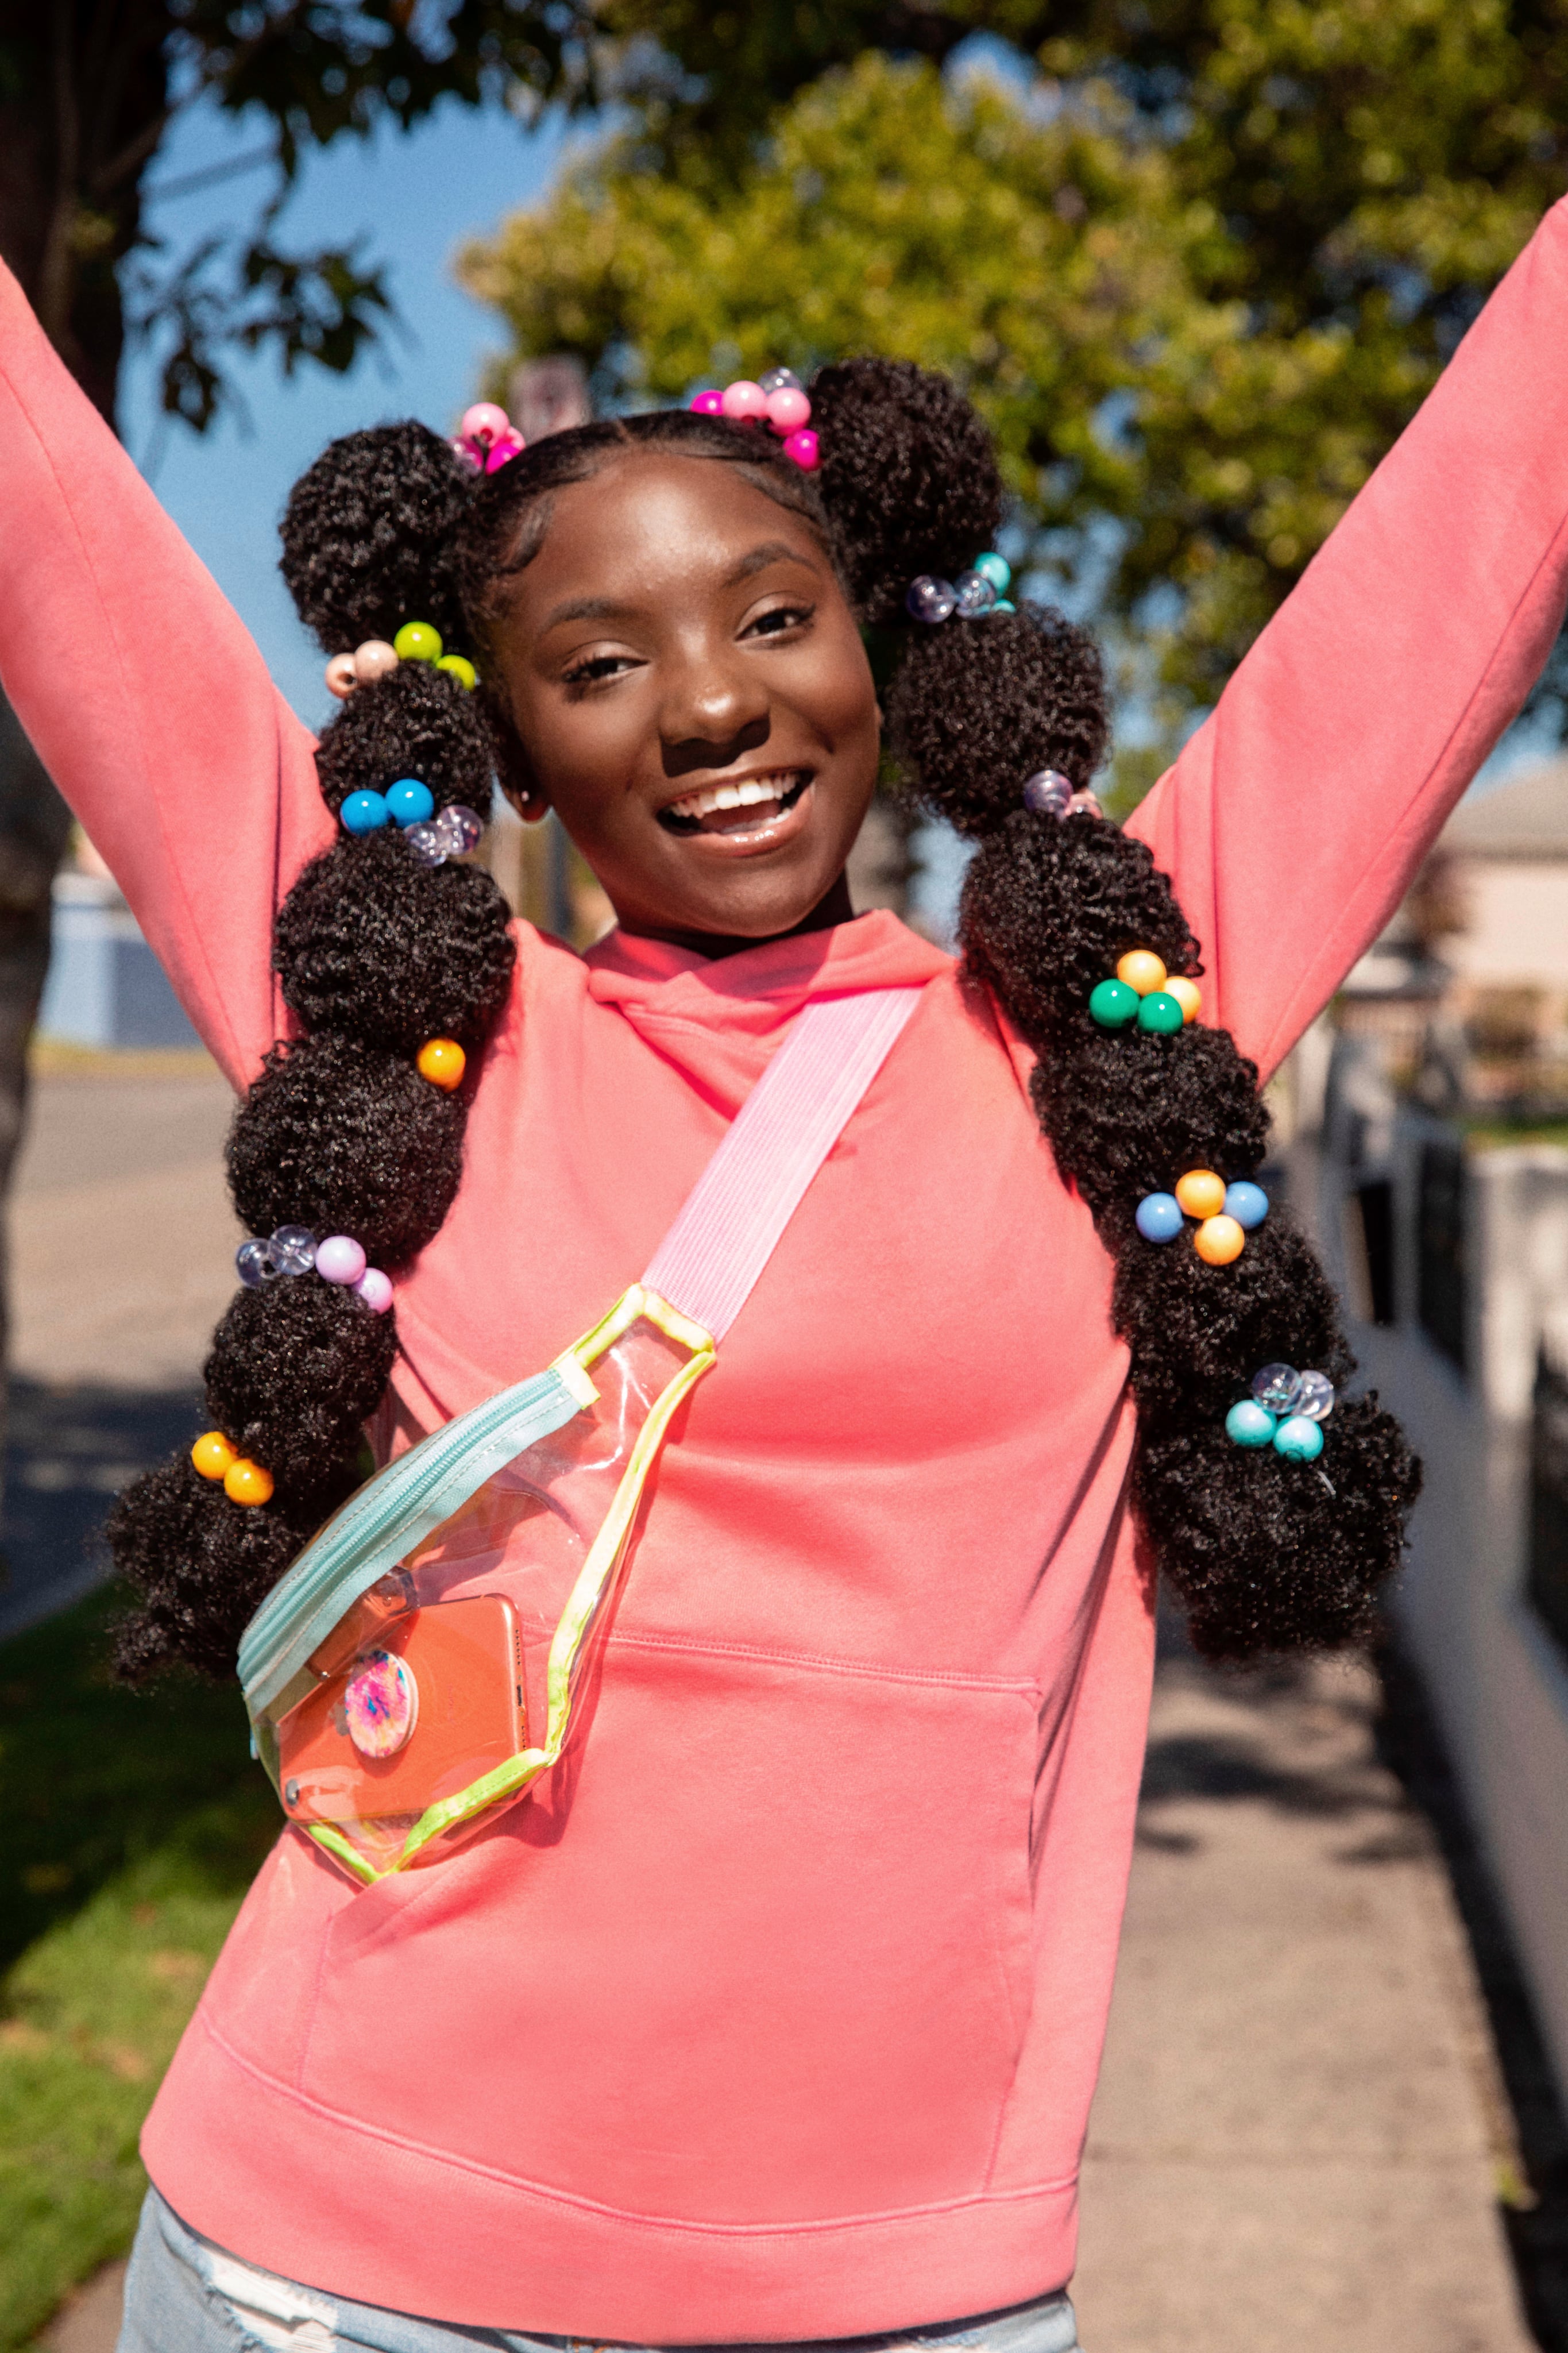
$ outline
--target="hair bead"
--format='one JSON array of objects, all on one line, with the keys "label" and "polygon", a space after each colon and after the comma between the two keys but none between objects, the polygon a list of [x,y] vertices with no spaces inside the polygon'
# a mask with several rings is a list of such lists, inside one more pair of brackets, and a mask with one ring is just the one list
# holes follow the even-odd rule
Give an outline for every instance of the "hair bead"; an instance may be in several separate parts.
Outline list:
[{"label": "hair bead", "polygon": [[450,1039],[436,1038],[422,1046],[416,1057],[416,1066],[421,1075],[438,1088],[449,1092],[460,1085],[465,1073],[467,1058],[462,1047]]},{"label": "hair bead", "polygon": [[324,679],[329,691],[338,700],[346,700],[358,682],[353,656],[349,654],[339,654],[331,657],[325,666]]},{"label": "hair bead", "polygon": [[275,1492],[275,1481],[270,1472],[248,1459],[239,1458],[230,1463],[223,1476],[224,1492],[233,1503],[248,1506],[261,1506],[270,1502]]},{"label": "hair bead", "polygon": [[237,1451],[221,1430],[213,1430],[199,1437],[191,1449],[191,1461],[205,1480],[222,1482],[230,1468],[238,1459]]},{"label": "hair bead", "polygon": [[1235,1219],[1222,1213],[1206,1218],[1199,1226],[1194,1237],[1194,1249],[1200,1259],[1214,1267],[1227,1265],[1239,1256],[1245,1245],[1245,1231]]},{"label": "hair bead", "polygon": [[399,660],[417,660],[434,664],[439,661],[445,650],[440,633],[433,626],[422,621],[415,620],[404,623],[397,630],[393,640],[394,649]]}]

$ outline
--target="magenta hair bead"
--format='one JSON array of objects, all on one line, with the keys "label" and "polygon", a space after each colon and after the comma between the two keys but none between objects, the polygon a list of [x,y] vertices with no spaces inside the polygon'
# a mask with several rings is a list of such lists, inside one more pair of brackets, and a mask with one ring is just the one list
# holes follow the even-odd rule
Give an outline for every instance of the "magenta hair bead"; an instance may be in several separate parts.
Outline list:
[{"label": "magenta hair bead", "polygon": [[500,405],[490,402],[479,402],[470,406],[460,419],[459,435],[463,439],[476,443],[487,450],[500,438],[513,431],[510,419]]},{"label": "magenta hair bead", "polygon": [[723,393],[714,388],[698,392],[689,402],[690,412],[706,416],[716,416],[723,413]]},{"label": "magenta hair bead", "polygon": [[522,437],[510,427],[504,434],[498,436],[485,460],[485,470],[488,474],[497,471],[521,452],[525,446]]},{"label": "magenta hair bead", "polygon": [[771,428],[783,438],[806,426],[811,417],[811,405],[805,392],[794,387],[783,386],[766,395],[766,413]]},{"label": "magenta hair bead", "polygon": [[321,1240],[316,1250],[315,1271],[326,1282],[350,1286],[357,1284],[366,1271],[366,1255],[362,1246],[351,1238],[343,1235],[333,1235]]},{"label": "magenta hair bead", "polygon": [[804,470],[816,470],[819,464],[819,440],[816,432],[808,428],[792,432],[783,443],[784,453]]},{"label": "magenta hair bead", "polygon": [[362,1276],[352,1286],[355,1294],[376,1314],[384,1314],[392,1306],[394,1295],[393,1285],[388,1276],[379,1269],[367,1267]]},{"label": "magenta hair bead", "polygon": [[725,417],[737,421],[758,421],[767,417],[769,398],[755,383],[748,379],[739,379],[726,387],[721,397],[721,411]]}]

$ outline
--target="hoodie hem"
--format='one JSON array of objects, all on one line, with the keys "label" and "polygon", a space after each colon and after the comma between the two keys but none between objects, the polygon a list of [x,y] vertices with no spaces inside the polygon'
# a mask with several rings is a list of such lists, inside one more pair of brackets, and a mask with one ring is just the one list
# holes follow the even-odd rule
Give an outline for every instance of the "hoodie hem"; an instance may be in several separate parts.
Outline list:
[{"label": "hoodie hem", "polygon": [[876,2333],[1004,2308],[1061,2289],[1071,2274],[1076,2235],[1076,2179],[1069,2179],[892,2212],[767,2223],[704,2222],[620,2211],[427,2147],[327,2107],[272,2078],[230,2048],[198,2011],[142,2133],[142,2158],[161,2195],[193,2228],[240,2259],[319,2291],[462,2327],[579,2337],[640,2346],[805,2340]]}]

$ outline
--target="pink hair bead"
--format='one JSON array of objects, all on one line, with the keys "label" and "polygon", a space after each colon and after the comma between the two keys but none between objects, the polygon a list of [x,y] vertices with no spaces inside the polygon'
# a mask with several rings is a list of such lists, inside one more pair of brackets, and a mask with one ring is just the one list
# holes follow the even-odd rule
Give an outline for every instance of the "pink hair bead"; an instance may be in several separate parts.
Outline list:
[{"label": "pink hair bead", "polygon": [[739,379],[726,387],[721,397],[721,411],[724,416],[733,420],[752,422],[763,420],[767,416],[769,401],[757,384],[748,379]]},{"label": "pink hair bead", "polygon": [[357,1284],[367,1270],[366,1255],[362,1246],[351,1238],[343,1235],[334,1235],[325,1239],[316,1247],[315,1270],[324,1281],[349,1287]]},{"label": "pink hair bead", "polygon": [[707,416],[716,416],[723,413],[723,394],[716,389],[706,389],[696,394],[689,404],[691,413]]},{"label": "pink hair bead", "polygon": [[459,425],[459,436],[462,439],[475,443],[487,451],[502,438],[515,433],[507,413],[496,403],[479,402],[470,406],[464,413]]},{"label": "pink hair bead", "polygon": [[808,428],[792,432],[783,443],[784,453],[804,470],[816,470],[819,464],[819,442],[817,434]]},{"label": "pink hair bead", "polygon": [[346,700],[358,682],[354,655],[344,653],[332,656],[326,664],[324,675],[326,684],[330,691],[336,699]]},{"label": "pink hair bead", "polygon": [[384,1314],[392,1306],[394,1295],[393,1285],[388,1276],[379,1269],[367,1267],[362,1276],[351,1286],[355,1293],[375,1314]]},{"label": "pink hair bead", "polygon": [[782,386],[766,395],[766,414],[771,428],[783,438],[808,425],[811,415],[811,404],[804,391],[791,386]]},{"label": "pink hair bead", "polygon": [[371,684],[398,667],[399,658],[392,645],[384,640],[366,640],[359,646],[352,658],[354,677],[359,684]]}]

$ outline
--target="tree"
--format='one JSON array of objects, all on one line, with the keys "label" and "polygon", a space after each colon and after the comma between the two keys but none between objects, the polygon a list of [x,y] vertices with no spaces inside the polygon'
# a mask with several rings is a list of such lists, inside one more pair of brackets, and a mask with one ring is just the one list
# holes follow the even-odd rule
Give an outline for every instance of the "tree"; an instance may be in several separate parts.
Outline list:
[{"label": "tree", "polygon": [[[689,130],[722,90],[724,53],[778,72],[787,42],[773,11],[711,15],[681,50],[710,80],[592,157],[542,212],[512,222],[466,259],[465,281],[502,308],[521,353],[563,344],[661,397],[725,367],[869,348],[955,368],[990,416],[1044,554],[1072,571],[1103,566],[1101,613],[1153,648],[1171,724],[1208,702],[1433,382],[1459,333],[1564,180],[1568,20],[1556,8],[1477,0],[1062,0],[1039,50],[1047,76],[1027,98],[939,82],[935,69],[868,56],[798,91],[742,147],[699,148]],[[1042,11],[952,5],[923,18],[923,48],[937,58],[979,25],[1037,37]],[[849,53],[889,12],[852,5],[808,16],[816,57]]]},{"label": "tree", "polygon": [[[68,365],[111,423],[127,330],[162,337],[163,407],[195,430],[205,429],[231,396],[224,362],[232,350],[272,346],[287,371],[306,362],[346,371],[377,331],[388,308],[378,266],[352,244],[290,252],[276,237],[278,213],[306,151],[390,121],[407,129],[445,96],[473,105],[506,99],[525,116],[550,99],[583,104],[595,94],[595,53],[571,7],[463,0],[443,10],[400,0],[53,0],[44,7],[0,0],[0,246]],[[68,822],[52,786],[0,700],[0,1211],[24,1118],[26,1046],[47,965],[50,892]],[[253,163],[268,170],[268,193],[248,234],[171,257],[143,218],[144,179],[175,116],[204,99],[258,124]],[[5,1335],[4,1261],[0,1261],[0,1366]]]}]

